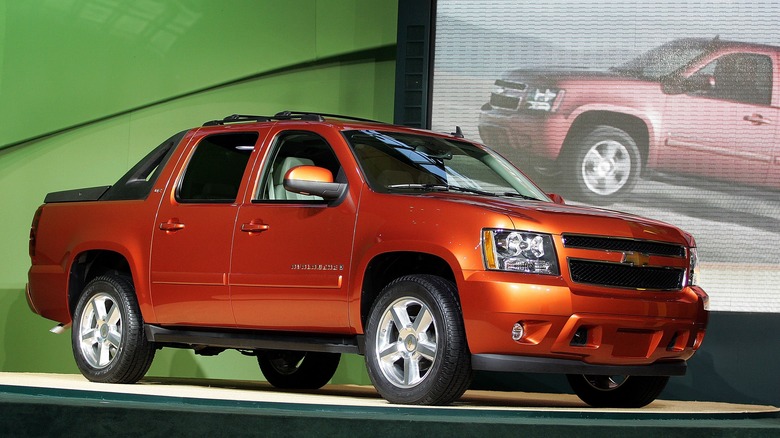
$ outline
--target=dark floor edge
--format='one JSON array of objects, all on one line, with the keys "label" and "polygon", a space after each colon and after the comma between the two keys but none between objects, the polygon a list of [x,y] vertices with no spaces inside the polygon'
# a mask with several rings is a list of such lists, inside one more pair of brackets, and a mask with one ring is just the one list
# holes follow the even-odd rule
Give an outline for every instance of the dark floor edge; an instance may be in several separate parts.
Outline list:
[{"label": "dark floor edge", "polygon": [[109,436],[113,438],[127,436],[161,437],[184,436],[345,437],[379,436],[386,437],[433,436],[514,436],[555,438],[621,436],[641,437],[690,438],[726,436],[748,438],[780,435],[780,419],[776,414],[724,419],[704,418],[673,419],[623,416],[594,418],[566,415],[560,412],[505,412],[488,410],[410,408],[390,406],[386,408],[312,405],[295,403],[253,402],[142,395],[12,386],[0,386],[0,436]]}]

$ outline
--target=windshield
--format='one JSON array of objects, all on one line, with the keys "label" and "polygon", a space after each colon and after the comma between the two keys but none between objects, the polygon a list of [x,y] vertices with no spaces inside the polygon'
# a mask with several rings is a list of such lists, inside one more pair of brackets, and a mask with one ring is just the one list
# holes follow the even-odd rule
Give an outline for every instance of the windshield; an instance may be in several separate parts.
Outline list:
[{"label": "windshield", "polygon": [[467,142],[450,140],[437,137],[413,134],[367,130],[345,131],[345,136],[352,147],[371,188],[381,193],[417,193],[435,191],[452,191],[465,192],[485,196],[500,196],[549,201],[546,195],[503,158],[487,150]]},{"label": "windshield", "polygon": [[614,67],[610,70],[639,78],[654,80],[659,80],[685,66],[698,57],[705,53],[710,45],[711,41],[699,39],[682,39],[669,42],[644,53],[619,67]]}]

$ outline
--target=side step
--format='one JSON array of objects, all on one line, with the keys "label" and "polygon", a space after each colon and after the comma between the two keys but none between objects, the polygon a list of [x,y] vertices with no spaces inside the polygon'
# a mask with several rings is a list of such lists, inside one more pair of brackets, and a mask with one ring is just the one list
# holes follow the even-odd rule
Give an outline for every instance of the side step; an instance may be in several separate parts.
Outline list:
[{"label": "side step", "polygon": [[271,332],[236,330],[208,331],[191,328],[174,329],[146,324],[145,329],[147,339],[152,342],[190,348],[203,346],[245,350],[268,349],[320,352],[364,354],[364,343],[362,334],[355,336],[295,333],[289,332]]}]

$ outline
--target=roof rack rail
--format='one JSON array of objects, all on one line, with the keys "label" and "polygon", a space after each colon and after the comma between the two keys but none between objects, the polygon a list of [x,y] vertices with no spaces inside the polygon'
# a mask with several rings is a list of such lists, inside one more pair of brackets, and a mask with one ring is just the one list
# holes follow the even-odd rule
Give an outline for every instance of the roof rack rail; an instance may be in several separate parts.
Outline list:
[{"label": "roof rack rail", "polygon": [[312,112],[288,111],[283,111],[276,114],[273,118],[280,120],[284,120],[296,118],[303,120],[307,120],[324,121],[324,117],[338,118],[340,119],[357,121],[375,123],[387,124],[388,123],[371,119],[336,114]]},{"label": "roof rack rail", "polygon": [[213,120],[205,122],[202,126],[211,126],[222,125],[230,123],[251,122],[267,122],[272,120],[272,118],[265,116],[247,115],[233,114],[220,120]]},{"label": "roof rack rail", "polygon": [[289,111],[277,112],[274,116],[266,116],[248,115],[234,114],[226,117],[220,120],[213,120],[205,122],[202,126],[210,126],[223,125],[231,123],[252,122],[267,122],[275,120],[291,120],[296,119],[298,120],[323,122],[325,117],[329,117],[364,122],[378,123],[387,124],[384,122],[363,118],[335,114],[311,112]]}]

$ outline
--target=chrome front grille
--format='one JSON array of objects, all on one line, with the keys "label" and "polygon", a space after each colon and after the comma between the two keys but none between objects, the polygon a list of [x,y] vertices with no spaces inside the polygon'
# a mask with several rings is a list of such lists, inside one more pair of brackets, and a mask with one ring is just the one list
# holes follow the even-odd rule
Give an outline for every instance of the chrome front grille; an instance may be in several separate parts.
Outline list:
[{"label": "chrome front grille", "polygon": [[622,261],[608,261],[579,257],[568,257],[568,264],[571,280],[577,283],[601,286],[641,290],[659,290],[666,291],[682,289],[685,279],[686,269],[678,262],[672,261],[669,266],[649,265],[650,256],[658,256],[682,260],[687,254],[684,246],[660,242],[644,240],[581,235],[564,235],[563,237],[563,245],[567,248],[609,252],[609,253],[622,252]]},{"label": "chrome front grille", "polygon": [[598,236],[576,235],[563,235],[564,247],[587,249],[624,252],[636,252],[651,255],[656,255],[676,257],[685,257],[685,248],[679,245],[643,240],[602,237]]}]

